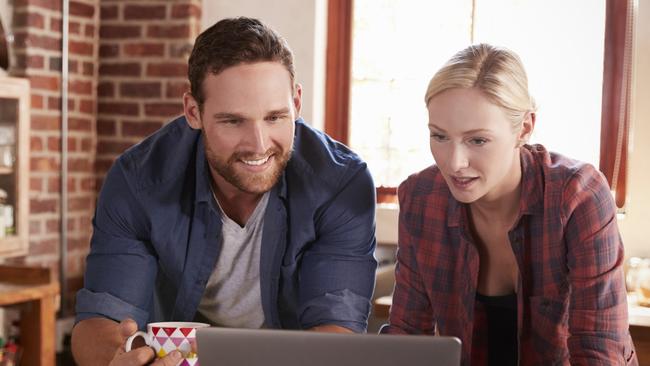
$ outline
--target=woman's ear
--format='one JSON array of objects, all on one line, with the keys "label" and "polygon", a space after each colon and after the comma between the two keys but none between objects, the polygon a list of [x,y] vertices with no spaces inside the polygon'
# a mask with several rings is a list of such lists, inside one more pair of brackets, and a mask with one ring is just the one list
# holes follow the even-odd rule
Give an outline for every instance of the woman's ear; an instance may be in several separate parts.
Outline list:
[{"label": "woman's ear", "polygon": [[183,108],[184,114],[188,123],[191,128],[196,129],[201,129],[202,127],[199,104],[196,100],[188,91],[183,94]]},{"label": "woman's ear", "polygon": [[527,112],[522,122],[521,127],[518,138],[519,142],[519,146],[522,146],[529,141],[531,135],[532,135],[534,128],[536,117],[535,112]]}]

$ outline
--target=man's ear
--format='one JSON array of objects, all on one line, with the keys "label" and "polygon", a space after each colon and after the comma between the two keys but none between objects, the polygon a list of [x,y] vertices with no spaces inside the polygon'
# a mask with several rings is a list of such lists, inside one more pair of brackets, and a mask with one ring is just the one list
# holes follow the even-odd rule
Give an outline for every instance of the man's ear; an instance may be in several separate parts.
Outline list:
[{"label": "man's ear", "polygon": [[201,115],[199,105],[195,98],[188,92],[183,93],[183,108],[184,114],[188,123],[190,127],[197,130],[202,128]]},{"label": "man's ear", "polygon": [[535,112],[528,112],[525,116],[522,122],[521,128],[519,134],[518,139],[521,145],[528,142],[533,132],[536,120],[536,116]]},{"label": "man's ear", "polygon": [[301,84],[297,83],[296,82],[293,98],[294,105],[296,110],[296,120],[299,116],[300,117],[302,102],[302,88]]}]

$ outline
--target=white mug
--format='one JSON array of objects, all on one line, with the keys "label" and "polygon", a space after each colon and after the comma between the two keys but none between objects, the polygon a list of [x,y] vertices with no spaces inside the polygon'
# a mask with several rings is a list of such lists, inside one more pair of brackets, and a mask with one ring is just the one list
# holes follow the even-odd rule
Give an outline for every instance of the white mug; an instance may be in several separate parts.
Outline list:
[{"label": "white mug", "polygon": [[128,338],[126,342],[125,349],[128,353],[132,348],[132,344],[136,337],[142,337],[147,345],[154,349],[157,358],[162,358],[172,351],[177,350],[181,352],[183,359],[179,365],[186,366],[199,366],[198,358],[196,353],[192,351],[192,346],[196,344],[196,329],[210,326],[209,324],[192,322],[157,322],[147,324],[147,333],[139,331]]}]

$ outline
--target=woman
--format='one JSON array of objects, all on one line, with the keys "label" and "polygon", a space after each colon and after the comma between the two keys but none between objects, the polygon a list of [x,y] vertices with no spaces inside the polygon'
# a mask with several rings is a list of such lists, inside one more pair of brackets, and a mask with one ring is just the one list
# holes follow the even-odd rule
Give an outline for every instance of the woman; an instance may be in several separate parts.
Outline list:
[{"label": "woman", "polygon": [[401,334],[437,334],[459,337],[462,342],[462,364],[467,365],[554,365],[558,364],[621,365],[638,363],[628,331],[626,294],[623,275],[623,247],[616,223],[615,206],[606,181],[594,167],[547,151],[543,146],[526,144],[534,128],[536,107],[528,91],[526,74],[518,56],[508,50],[483,44],[469,47],[455,55],[431,80],[425,98],[429,114],[430,148],[436,164],[409,177],[398,189],[400,207],[398,264],[396,270],[396,284],[388,326],[382,332]]}]

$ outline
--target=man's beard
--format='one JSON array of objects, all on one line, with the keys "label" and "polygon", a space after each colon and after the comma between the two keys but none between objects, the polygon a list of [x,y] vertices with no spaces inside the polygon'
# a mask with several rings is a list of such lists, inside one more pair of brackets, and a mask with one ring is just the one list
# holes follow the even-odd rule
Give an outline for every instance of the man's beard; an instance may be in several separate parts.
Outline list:
[{"label": "man's beard", "polygon": [[[206,143],[205,148],[206,158],[210,167],[214,170],[228,182],[243,192],[254,194],[260,194],[269,191],[276,184],[283,172],[291,156],[292,150],[282,152],[279,148],[273,147],[266,151],[264,155],[260,156],[256,154],[248,152],[235,152],[225,161],[216,156]],[[264,172],[256,173],[249,172],[242,169],[236,169],[236,164],[244,164],[239,160],[255,160],[261,157],[268,157],[273,155],[272,166],[266,169]]]}]

